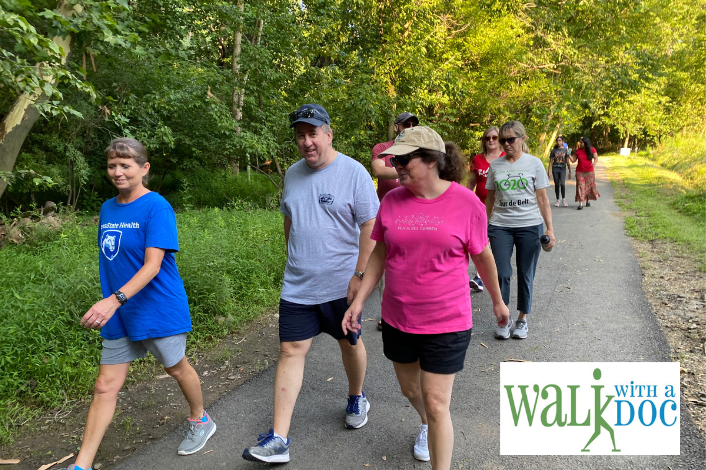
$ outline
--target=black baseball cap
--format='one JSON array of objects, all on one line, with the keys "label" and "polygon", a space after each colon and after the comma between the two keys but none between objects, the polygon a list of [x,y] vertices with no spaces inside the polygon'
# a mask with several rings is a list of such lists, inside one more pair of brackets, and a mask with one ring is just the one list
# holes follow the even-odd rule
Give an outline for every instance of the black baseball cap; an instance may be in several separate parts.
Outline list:
[{"label": "black baseball cap", "polygon": [[297,110],[289,114],[290,128],[294,127],[297,123],[304,122],[319,127],[325,124],[330,124],[330,119],[328,114],[322,106],[315,104],[304,104]]},{"label": "black baseball cap", "polygon": [[415,125],[419,125],[419,120],[417,116],[409,112],[404,112],[400,114],[399,114],[395,120],[393,124],[397,124],[411,120],[413,121]]}]

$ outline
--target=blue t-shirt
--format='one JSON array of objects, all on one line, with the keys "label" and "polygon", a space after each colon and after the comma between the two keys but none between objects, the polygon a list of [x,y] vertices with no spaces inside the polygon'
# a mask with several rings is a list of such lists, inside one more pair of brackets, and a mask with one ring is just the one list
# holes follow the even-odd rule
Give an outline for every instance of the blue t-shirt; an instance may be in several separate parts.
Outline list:
[{"label": "blue t-shirt", "polygon": [[124,305],[118,308],[113,316],[101,329],[101,337],[108,339],[116,339],[128,336],[132,341],[177,335],[192,330],[189,308],[185,290],[177,268],[174,253],[179,250],[175,214],[169,203],[157,193],[150,192],[127,204],[119,204],[116,197],[103,203],[100,214],[98,240],[100,249],[99,260],[100,277],[103,296],[107,297],[124,286],[144,265],[146,247],[154,247],[166,250],[159,273]]}]

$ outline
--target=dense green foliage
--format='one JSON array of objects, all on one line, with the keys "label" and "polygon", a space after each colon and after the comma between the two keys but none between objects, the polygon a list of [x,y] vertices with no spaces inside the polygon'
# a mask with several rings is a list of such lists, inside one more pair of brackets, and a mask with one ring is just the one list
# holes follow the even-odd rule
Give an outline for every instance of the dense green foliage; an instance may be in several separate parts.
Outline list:
[{"label": "dense green foliage", "polygon": [[[66,400],[84,396],[91,388],[96,376],[101,342],[98,331],[84,329],[77,323],[90,306],[102,297],[98,274],[97,225],[75,222],[66,222],[59,233],[33,246],[8,246],[0,251],[0,269],[3,287],[0,291],[0,382],[0,439],[22,418],[35,411],[60,404]],[[259,210],[212,210],[186,211],[177,215],[181,250],[176,259],[188,294],[194,330],[189,337],[190,344],[201,344],[223,336],[249,319],[277,305],[284,267],[285,251],[281,217],[278,212]]]},{"label": "dense green foliage", "polygon": [[[5,115],[20,94],[41,78],[28,66],[43,61],[58,82],[45,90],[50,98],[42,103],[47,117],[33,127],[15,167],[13,184],[0,201],[3,212],[45,200],[77,202],[79,208],[91,210],[112,191],[104,176],[103,150],[112,137],[131,134],[146,143],[153,157],[151,185],[168,195],[195,189],[187,177],[197,170],[222,172],[270,161],[266,171],[287,168],[297,157],[286,115],[304,102],[320,102],[332,115],[336,148],[366,163],[373,143],[386,140],[390,118],[407,109],[470,152],[478,150],[478,138],[486,126],[517,118],[527,125],[532,150],[541,155],[556,130],[566,135],[572,143],[587,133],[601,151],[624,145],[643,148],[683,131],[699,133],[704,127],[706,48],[706,2],[702,0],[571,0],[560,2],[425,0],[406,3],[383,0],[244,0],[241,14],[236,0],[69,0],[85,9],[63,21],[54,10],[58,1],[0,0],[0,52],[9,58],[0,69],[0,115]],[[71,33],[75,41],[67,66],[60,65],[49,38]],[[242,48],[235,54],[235,42],[240,32]],[[237,98],[242,87],[243,106]]]}]

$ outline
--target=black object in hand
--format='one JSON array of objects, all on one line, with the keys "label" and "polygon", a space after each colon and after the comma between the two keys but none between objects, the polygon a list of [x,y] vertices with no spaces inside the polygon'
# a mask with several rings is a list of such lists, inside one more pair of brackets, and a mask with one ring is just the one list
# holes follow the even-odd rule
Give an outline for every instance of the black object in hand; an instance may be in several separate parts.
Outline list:
[{"label": "black object in hand", "polygon": [[348,340],[351,345],[356,345],[357,343],[358,338],[359,334],[355,331],[349,330],[346,336]]},{"label": "black object in hand", "polygon": [[548,235],[542,235],[540,238],[540,242],[543,250],[547,252],[552,250],[550,249],[552,248],[548,248],[548,244],[552,241]]}]

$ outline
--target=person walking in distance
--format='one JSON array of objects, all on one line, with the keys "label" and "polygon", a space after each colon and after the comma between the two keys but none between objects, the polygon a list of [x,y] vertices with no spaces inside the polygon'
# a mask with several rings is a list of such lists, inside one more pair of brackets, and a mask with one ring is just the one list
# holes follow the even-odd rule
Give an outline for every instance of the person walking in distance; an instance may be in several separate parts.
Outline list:
[{"label": "person walking in distance", "polygon": [[318,104],[305,104],[289,115],[301,159],[286,171],[280,210],[284,216],[284,233],[287,246],[287,259],[279,308],[280,352],[274,379],[274,423],[270,431],[259,435],[258,444],[244,450],[242,457],[247,460],[272,463],[289,462],[289,434],[292,414],[302,383],[306,355],[314,337],[323,331],[337,340],[348,380],[348,402],[345,411],[344,427],[356,430],[367,423],[370,404],[363,390],[367,361],[366,350],[359,333],[344,334],[340,326],[346,310],[358,293],[369,256],[374,246],[370,236],[379,204],[373,183],[367,171],[360,163],[336,151],[332,145],[333,135],[329,114]]},{"label": "person walking in distance", "polygon": [[[498,142],[499,131],[497,127],[493,126],[486,130],[481,139],[482,153],[474,156],[471,162],[469,176],[467,182],[467,186],[470,190],[474,191],[483,204],[487,195],[487,190],[485,187],[490,163],[500,157],[505,155]],[[469,283],[471,289],[475,292],[480,292],[484,290],[484,285],[480,276],[476,273]]]},{"label": "person walking in distance", "polygon": [[[390,155],[384,153],[384,151],[390,148],[394,143],[394,139],[386,142],[376,144],[372,149],[371,169],[374,175],[378,180],[377,194],[380,202],[389,191],[400,186],[400,184],[397,172],[390,162]],[[397,137],[405,129],[419,125],[419,120],[417,116],[409,112],[403,112],[397,116],[394,122],[394,129]],[[385,279],[383,275],[378,283],[377,287],[380,299],[382,299],[384,288]],[[382,330],[382,323],[380,319],[377,325],[378,330]]]},{"label": "person walking in distance", "polygon": [[565,197],[565,183],[568,171],[568,178],[571,179],[571,169],[568,148],[564,146],[565,143],[562,136],[556,138],[556,144],[550,153],[547,175],[553,177],[556,200],[555,207],[559,207],[562,202],[564,207],[569,207]]},{"label": "person walking in distance", "polygon": [[82,318],[80,324],[85,328],[100,329],[103,340],[99,371],[93,398],[87,417],[80,450],[75,463],[68,466],[68,470],[90,469],[106,430],[113,419],[119,393],[133,360],[146,357],[148,350],[164,366],[164,370],[177,381],[190,407],[187,433],[176,451],[180,455],[189,455],[200,451],[216,430],[216,425],[204,409],[200,379],[185,355],[186,336],[192,329],[188,300],[175,260],[179,248],[175,213],[169,203],[160,195],[145,186],[150,166],[146,149],[139,141],[131,138],[117,138],[105,150],[108,177],[120,194],[102,204],[99,219],[99,270],[103,299],[94,304]]},{"label": "person walking in distance", "polygon": [[580,143],[580,148],[576,150],[570,158],[572,162],[577,162],[576,171],[576,184],[575,201],[579,203],[578,210],[582,210],[584,200],[586,204],[586,207],[590,207],[590,200],[596,201],[599,195],[595,181],[595,172],[594,168],[598,161],[598,156],[595,148],[591,146],[590,140],[586,137],[582,137]]}]

